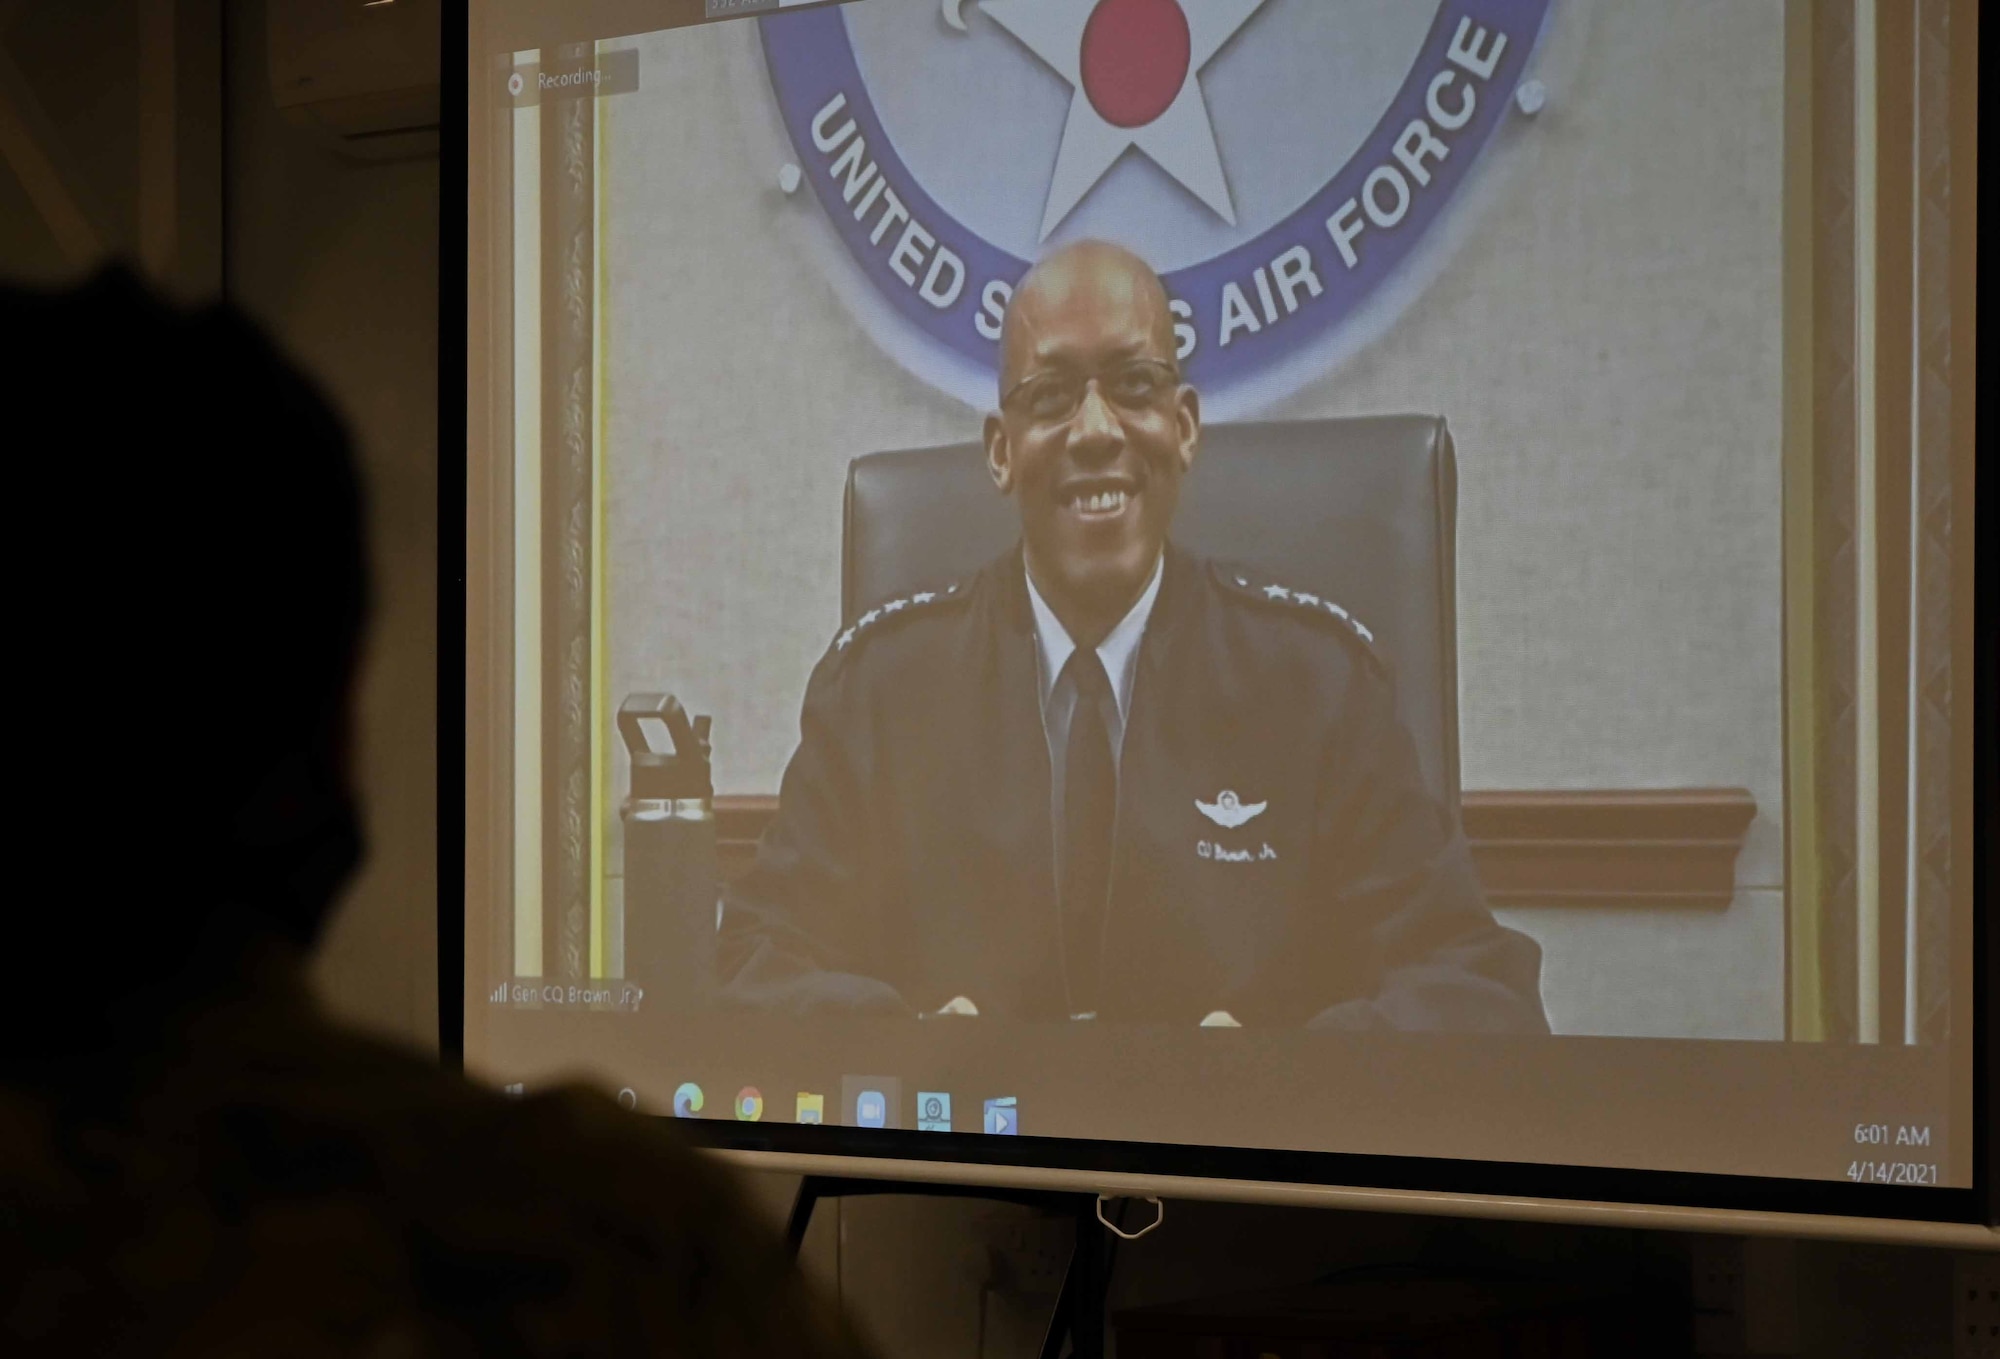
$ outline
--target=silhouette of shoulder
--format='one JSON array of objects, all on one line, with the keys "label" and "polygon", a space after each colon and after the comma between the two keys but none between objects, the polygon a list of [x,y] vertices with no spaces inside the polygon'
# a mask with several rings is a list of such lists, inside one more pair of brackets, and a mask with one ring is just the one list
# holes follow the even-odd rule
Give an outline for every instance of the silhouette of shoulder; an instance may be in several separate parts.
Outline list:
[{"label": "silhouette of shoulder", "polygon": [[44,1099],[0,1086],[0,1137],[16,1149],[0,1179],[23,1219],[9,1229],[25,1258],[0,1267],[25,1283],[22,1312],[61,1353],[521,1354],[852,1355],[859,1351],[833,1314],[822,1307],[734,1185],[679,1144],[666,1127],[581,1087],[512,1100],[440,1071],[431,1061],[331,1026],[302,1001],[261,999],[203,1019],[197,1041],[148,1069],[128,1100]]}]

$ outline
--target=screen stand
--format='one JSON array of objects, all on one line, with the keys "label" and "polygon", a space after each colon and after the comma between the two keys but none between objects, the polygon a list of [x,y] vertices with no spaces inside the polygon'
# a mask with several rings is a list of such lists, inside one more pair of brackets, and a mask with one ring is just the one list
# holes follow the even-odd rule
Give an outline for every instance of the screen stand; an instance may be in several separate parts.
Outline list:
[{"label": "screen stand", "polygon": [[1070,1340],[1070,1359],[1103,1359],[1106,1324],[1106,1298],[1117,1244],[1098,1219],[1098,1200],[1096,1194],[992,1188],[970,1185],[912,1182],[805,1175],[787,1221],[786,1240],[795,1258],[800,1250],[815,1207],[821,1199],[874,1194],[899,1194],[981,1199],[1058,1210],[1072,1217],[1075,1229],[1074,1245],[1041,1350],[1041,1359],[1061,1359],[1065,1337]]}]

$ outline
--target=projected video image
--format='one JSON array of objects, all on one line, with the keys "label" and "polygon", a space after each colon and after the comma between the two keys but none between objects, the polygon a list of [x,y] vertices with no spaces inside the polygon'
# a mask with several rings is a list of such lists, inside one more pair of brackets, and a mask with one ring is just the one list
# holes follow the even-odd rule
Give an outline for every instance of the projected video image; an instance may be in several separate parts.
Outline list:
[{"label": "projected video image", "polygon": [[[978,1130],[992,1100],[1007,1131],[1048,1129],[1056,1096],[982,1076],[1010,1050],[1050,1081],[1118,1068],[1255,1085],[1321,1034],[1554,1045],[1571,1038],[1948,1046],[1954,1033],[1952,648],[1947,403],[1918,407],[1897,460],[1860,480],[1836,316],[1866,281],[1850,225],[1812,195],[1852,144],[1801,124],[1800,74],[1825,57],[1780,3],[1703,7],[1636,0],[866,0],[511,52],[496,60],[491,205],[505,274],[505,568],[508,864],[486,944],[496,1010],[603,1012],[619,1051],[672,1090],[720,1045],[851,1054],[791,1088],[749,1060],[701,1079],[758,1095],[756,1119],[852,1123],[872,1090],[885,1127]],[[1902,536],[1861,544],[1857,503],[1896,483]],[[1863,683],[1855,627],[1891,645],[1912,679]],[[1916,1098],[1849,1118],[1929,1126]],[[1914,240],[1915,277],[1942,278],[1942,246]],[[1245,1141],[1250,1102],[1212,1116]]]}]

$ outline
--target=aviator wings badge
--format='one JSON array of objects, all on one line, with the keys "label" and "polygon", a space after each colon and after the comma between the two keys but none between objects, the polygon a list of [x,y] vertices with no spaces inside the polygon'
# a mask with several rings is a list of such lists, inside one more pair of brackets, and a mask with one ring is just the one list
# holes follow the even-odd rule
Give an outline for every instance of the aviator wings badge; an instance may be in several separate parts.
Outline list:
[{"label": "aviator wings badge", "polygon": [[1215,824],[1226,829],[1233,829],[1241,826],[1263,812],[1268,804],[1264,802],[1243,804],[1235,792],[1224,789],[1213,803],[1204,802],[1197,798],[1195,804],[1198,810]]}]

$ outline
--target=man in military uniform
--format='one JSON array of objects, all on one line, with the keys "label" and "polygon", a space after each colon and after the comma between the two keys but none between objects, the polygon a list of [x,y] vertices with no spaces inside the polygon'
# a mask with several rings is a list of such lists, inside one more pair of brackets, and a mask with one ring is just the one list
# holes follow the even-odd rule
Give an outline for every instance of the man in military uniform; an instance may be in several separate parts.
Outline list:
[{"label": "man in military uniform", "polygon": [[1389,675],[1364,626],[1312,591],[1189,554],[1168,540],[1181,486],[1199,448],[1200,400],[1180,375],[1167,296],[1155,273],[1128,250],[1087,241],[1050,256],[1021,281],[1004,321],[999,405],[983,428],[989,473],[1020,510],[1021,543],[973,576],[874,604],[842,628],[807,686],[800,745],[782,781],[780,811],[724,910],[724,996],[790,1013],[939,1014],[1223,1025],[1546,1032],[1536,944],[1490,917],[1454,813],[1426,793]]}]

